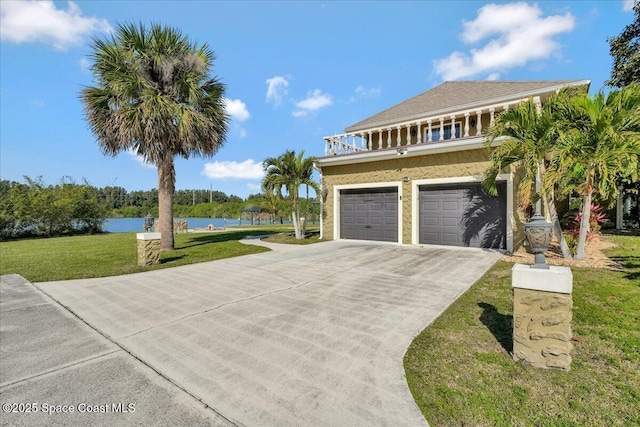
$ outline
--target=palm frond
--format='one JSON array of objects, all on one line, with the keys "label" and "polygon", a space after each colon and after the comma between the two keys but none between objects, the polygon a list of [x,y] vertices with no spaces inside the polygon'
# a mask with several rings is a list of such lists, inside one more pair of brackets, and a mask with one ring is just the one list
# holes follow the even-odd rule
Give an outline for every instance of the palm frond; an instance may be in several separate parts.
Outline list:
[{"label": "palm frond", "polygon": [[104,153],[114,155],[123,150],[134,149],[148,161],[157,165],[169,156],[211,156],[224,144],[229,120],[223,102],[225,87],[218,80],[209,76],[215,56],[207,44],[196,46],[177,28],[153,23],[148,29],[142,24],[121,24],[109,38],[93,40],[92,69],[95,79],[95,85],[83,89],[80,95],[89,125]]}]

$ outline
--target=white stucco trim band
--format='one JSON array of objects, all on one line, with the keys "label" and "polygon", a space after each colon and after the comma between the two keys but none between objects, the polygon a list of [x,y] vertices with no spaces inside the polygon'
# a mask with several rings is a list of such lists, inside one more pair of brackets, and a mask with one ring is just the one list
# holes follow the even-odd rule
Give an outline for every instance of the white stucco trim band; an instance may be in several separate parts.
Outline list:
[{"label": "white stucco trim band", "polygon": [[[319,167],[354,164],[386,160],[391,160],[403,157],[410,157],[461,151],[481,149],[486,147],[485,137],[476,137],[458,138],[454,140],[447,140],[444,142],[434,142],[405,146],[360,152],[356,153],[331,156],[318,158],[316,162]],[[504,141],[505,137],[500,137],[493,140],[492,147],[499,145]]]},{"label": "white stucco trim band", "polygon": [[402,181],[395,181],[391,182],[383,182],[369,183],[355,184],[333,185],[333,226],[334,234],[333,239],[337,240],[341,239],[340,232],[340,191],[343,190],[366,189],[373,188],[397,188],[398,194],[398,236],[397,243],[402,243],[402,232],[403,228],[402,215]]},{"label": "white stucco trim band", "polygon": [[[419,244],[419,186],[450,184],[477,183],[481,183],[484,176],[463,176],[461,177],[454,177],[413,180],[411,189],[412,219],[412,244]],[[513,205],[514,201],[513,186],[513,174],[498,174],[497,181],[502,182],[506,181],[507,187],[506,191],[507,195],[506,206],[507,210],[506,215],[507,222],[506,227],[506,248],[507,252],[513,252],[514,236],[513,227],[514,229],[514,212]]]}]

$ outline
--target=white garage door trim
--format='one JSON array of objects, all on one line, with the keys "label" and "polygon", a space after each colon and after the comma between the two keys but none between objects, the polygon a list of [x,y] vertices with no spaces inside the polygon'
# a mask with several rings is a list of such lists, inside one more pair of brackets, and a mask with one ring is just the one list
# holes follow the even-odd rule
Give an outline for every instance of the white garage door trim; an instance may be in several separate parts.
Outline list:
[{"label": "white garage door trim", "polygon": [[338,240],[341,239],[340,232],[340,190],[347,190],[375,188],[397,188],[398,194],[398,236],[397,243],[402,243],[402,182],[383,182],[381,183],[347,184],[343,185],[335,185],[333,188],[333,198],[334,202],[333,211],[333,218],[334,240]]},{"label": "white garage door trim", "polygon": [[[482,182],[483,177],[479,176],[468,176],[464,177],[458,177],[412,180],[412,244],[419,244],[419,187],[426,185],[458,184],[471,183],[477,183]],[[498,181],[506,181],[507,187],[507,199],[506,203],[507,209],[506,216],[507,220],[506,229],[506,248],[507,252],[513,252],[513,227],[514,223],[513,202],[513,178],[512,174],[500,174],[496,177]]]}]

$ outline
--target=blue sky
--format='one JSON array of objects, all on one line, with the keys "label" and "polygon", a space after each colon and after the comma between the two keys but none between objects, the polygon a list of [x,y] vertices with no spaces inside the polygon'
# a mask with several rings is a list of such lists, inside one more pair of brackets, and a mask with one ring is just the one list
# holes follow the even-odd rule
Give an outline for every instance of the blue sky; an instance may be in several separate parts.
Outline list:
[{"label": "blue sky", "polygon": [[323,137],[341,132],[350,125],[447,80],[511,80],[590,79],[592,93],[602,88],[612,66],[606,37],[618,35],[633,19],[633,0],[509,2],[451,1],[389,2],[334,2],[84,1],[1,1],[0,33],[0,178],[21,181],[25,175],[54,183],[66,176],[100,187],[114,184],[130,190],[147,190],[157,186],[156,168],[141,162],[133,153],[122,153],[115,158],[103,156],[86,123],[78,96],[81,87],[93,83],[88,60],[92,36],[105,37],[117,24],[126,22],[161,23],[178,27],[195,42],[207,42],[217,55],[214,72],[227,86],[227,111],[232,117],[226,144],[213,158],[176,159],[177,189],[214,189],[243,197],[259,191],[262,160],[290,149],[303,150],[309,155],[324,155]]}]

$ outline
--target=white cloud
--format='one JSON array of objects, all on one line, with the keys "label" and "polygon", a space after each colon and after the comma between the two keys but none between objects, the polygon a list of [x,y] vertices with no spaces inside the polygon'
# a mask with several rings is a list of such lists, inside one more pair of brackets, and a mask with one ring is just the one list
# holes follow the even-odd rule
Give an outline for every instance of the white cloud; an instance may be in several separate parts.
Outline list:
[{"label": "white cloud", "polygon": [[202,172],[201,173],[211,179],[223,179],[227,178],[238,179],[262,179],[264,175],[262,163],[257,163],[252,159],[248,159],[242,162],[230,161],[216,161],[212,163],[206,163]]},{"label": "white cloud", "polygon": [[248,183],[247,186],[248,189],[254,191],[258,190],[259,191],[263,190],[262,189],[261,185],[259,184],[252,183]]},{"label": "white cloud", "polygon": [[78,61],[80,68],[82,72],[89,73],[90,71],[91,64],[89,60],[89,59],[83,57]]},{"label": "white cloud", "polygon": [[473,21],[463,23],[462,40],[467,44],[476,44],[484,40],[489,39],[485,45],[478,48],[472,48],[469,54],[456,51],[446,58],[434,61],[435,72],[445,80],[456,80],[475,76],[481,74],[488,73],[492,76],[518,66],[522,66],[530,61],[543,59],[557,53],[561,46],[551,38],[558,34],[572,31],[575,25],[575,17],[570,14],[543,17],[541,9],[536,5],[519,2],[506,4],[488,4],[479,9],[477,18]]},{"label": "white cloud", "polygon": [[366,89],[364,86],[360,85],[355,90],[356,94],[364,98],[370,98],[380,96],[381,92],[381,88],[372,88]]},{"label": "white cloud", "polygon": [[0,1],[0,37],[2,41],[18,43],[40,42],[51,45],[58,50],[64,50],[70,46],[80,44],[85,36],[94,32],[109,32],[113,30],[107,20],[94,17],[85,17],[76,2],[68,1],[68,10],[58,9],[52,0],[36,1]]},{"label": "white cloud", "polygon": [[327,106],[332,105],[332,97],[327,94],[323,94],[320,89],[316,89],[311,92],[309,92],[307,98],[297,103],[296,106],[298,109],[291,114],[295,117],[299,117],[308,115],[308,113],[313,112],[319,109]]},{"label": "white cloud", "polygon": [[246,137],[247,136],[247,132],[244,128],[240,128],[239,132],[240,134],[240,138],[242,139]]},{"label": "white cloud", "polygon": [[638,0],[623,0],[623,10],[627,12],[632,12],[635,4]]},{"label": "white cloud", "polygon": [[363,85],[359,85],[354,91],[354,95],[353,95],[344,103],[351,103],[356,102],[363,99],[368,99],[380,96],[381,92],[381,88],[372,88],[366,89]]},{"label": "white cloud", "polygon": [[273,76],[275,77],[266,80],[267,90],[265,102],[272,103],[275,107],[281,104],[282,99],[288,92],[286,88],[288,87],[289,83],[285,77],[281,76]]},{"label": "white cloud", "polygon": [[126,150],[126,153],[135,159],[139,164],[145,168],[153,169],[157,168],[153,164],[146,162],[143,157],[131,149],[127,149],[129,150]]},{"label": "white cloud", "polygon": [[250,118],[250,114],[246,108],[246,104],[239,99],[231,100],[233,99],[224,98],[225,109],[227,113],[234,119],[240,122],[243,122]]}]

